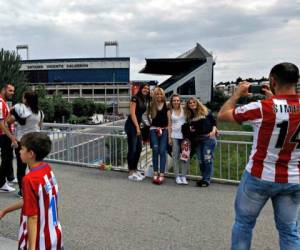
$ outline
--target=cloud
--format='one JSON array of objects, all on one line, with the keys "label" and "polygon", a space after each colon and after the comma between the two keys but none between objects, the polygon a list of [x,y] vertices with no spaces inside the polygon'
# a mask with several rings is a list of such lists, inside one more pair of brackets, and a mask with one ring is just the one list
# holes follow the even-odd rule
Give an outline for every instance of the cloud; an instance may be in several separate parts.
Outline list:
[{"label": "cloud", "polygon": [[[6,1],[1,0],[0,5],[1,9],[0,18],[0,46],[9,49],[14,49],[17,44],[29,44],[31,59],[48,58],[81,57],[102,57],[104,53],[103,43],[107,40],[118,40],[120,47],[120,56],[126,56],[131,57],[131,79],[157,79],[157,76],[148,76],[137,73],[145,64],[144,58],[155,58],[174,57],[191,48],[198,42],[217,57],[217,63],[215,69],[215,81],[233,80],[239,76],[259,77],[267,73],[271,65],[281,60],[294,62],[299,65],[299,53],[300,31],[299,27],[300,15],[300,0],[279,1],[273,0],[266,1],[230,0],[203,1],[195,0],[170,0],[164,3],[160,0],[113,0],[109,1],[97,0],[42,0],[38,1],[28,0],[18,1],[14,0]],[[109,49],[109,55],[114,56],[114,51]]]}]

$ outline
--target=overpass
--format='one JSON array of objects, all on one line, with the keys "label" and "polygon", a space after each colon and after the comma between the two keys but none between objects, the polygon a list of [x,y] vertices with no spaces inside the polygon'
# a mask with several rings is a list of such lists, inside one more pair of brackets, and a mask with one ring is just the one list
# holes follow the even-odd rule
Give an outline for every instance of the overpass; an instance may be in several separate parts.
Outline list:
[{"label": "overpass", "polygon": [[[61,164],[52,164],[60,186],[61,194],[59,208],[63,231],[65,249],[79,250],[124,249],[170,249],[174,250],[189,249],[229,249],[231,228],[234,217],[233,204],[237,186],[214,183],[207,188],[196,187],[194,181],[190,181],[189,186],[180,186],[176,185],[173,178],[168,178],[163,186],[154,186],[149,178],[140,183],[128,181],[126,173],[118,171],[101,171],[95,168],[87,168]],[[252,249],[278,249],[278,238],[273,220],[273,211],[269,202],[261,213],[254,232]],[[0,221],[0,250],[11,250],[6,247],[16,243],[19,223],[19,212],[13,212]],[[17,201],[16,193],[5,194],[0,193],[0,207]]]}]

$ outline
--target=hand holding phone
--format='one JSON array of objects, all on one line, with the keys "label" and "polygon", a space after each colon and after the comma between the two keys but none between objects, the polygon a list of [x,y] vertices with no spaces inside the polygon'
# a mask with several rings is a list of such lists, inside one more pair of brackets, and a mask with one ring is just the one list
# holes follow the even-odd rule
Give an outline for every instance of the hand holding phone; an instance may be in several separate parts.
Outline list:
[{"label": "hand holding phone", "polygon": [[262,87],[264,86],[262,85],[250,85],[248,89],[248,93],[257,94],[265,94],[265,92]]}]

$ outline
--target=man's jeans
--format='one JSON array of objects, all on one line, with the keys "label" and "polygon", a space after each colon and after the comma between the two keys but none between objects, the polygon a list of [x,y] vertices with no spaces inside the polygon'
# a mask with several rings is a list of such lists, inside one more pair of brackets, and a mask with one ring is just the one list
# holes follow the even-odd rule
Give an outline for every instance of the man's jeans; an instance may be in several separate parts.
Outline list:
[{"label": "man's jeans", "polygon": [[159,158],[160,168],[160,173],[164,173],[165,172],[166,164],[167,151],[168,139],[168,131],[166,128],[162,129],[162,133],[161,136],[157,136],[156,129],[150,129],[150,138],[152,150],[152,158],[153,170],[154,172],[158,172],[158,160]]},{"label": "man's jeans", "polygon": [[271,199],[274,211],[274,216],[277,229],[279,233],[279,242],[281,250],[300,250],[300,236],[298,230],[298,214],[300,206],[300,184],[276,183],[262,180],[253,176],[249,173],[246,170],[243,175],[236,195],[235,206],[235,213],[236,215],[235,222],[232,229],[232,250],[239,250],[250,249],[252,236],[252,230],[255,225],[257,217],[269,198]]}]

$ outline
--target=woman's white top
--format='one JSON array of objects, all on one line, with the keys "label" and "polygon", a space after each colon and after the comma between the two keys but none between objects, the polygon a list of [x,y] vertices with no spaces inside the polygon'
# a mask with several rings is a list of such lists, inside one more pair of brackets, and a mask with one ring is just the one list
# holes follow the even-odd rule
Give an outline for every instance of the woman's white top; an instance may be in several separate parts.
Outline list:
[{"label": "woman's white top", "polygon": [[173,109],[172,111],[171,109],[171,119],[172,125],[171,138],[179,139],[183,139],[183,135],[181,131],[181,128],[182,126],[185,122],[185,118],[183,109],[181,108],[180,114],[177,116]]},{"label": "woman's white top", "polygon": [[43,120],[44,116],[43,112],[39,110],[37,114],[36,114],[31,111],[31,109],[24,104],[20,103],[19,103],[14,106],[14,108],[16,112],[21,118],[26,119],[26,121],[25,125],[21,125],[17,122],[16,130],[15,135],[16,133],[16,138],[19,142],[21,140],[22,136],[30,132],[36,132],[40,131],[39,123]]}]

